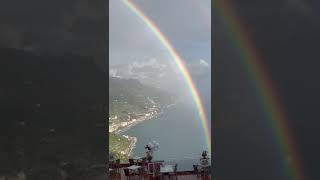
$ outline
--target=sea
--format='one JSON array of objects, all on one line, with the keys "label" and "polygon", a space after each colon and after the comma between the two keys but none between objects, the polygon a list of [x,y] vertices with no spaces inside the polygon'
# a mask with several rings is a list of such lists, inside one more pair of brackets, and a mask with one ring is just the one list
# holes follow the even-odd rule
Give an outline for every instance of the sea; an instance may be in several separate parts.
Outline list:
[{"label": "sea", "polygon": [[[164,109],[156,118],[141,123],[122,133],[123,135],[127,135],[137,137],[138,141],[134,150],[132,156],[145,156],[145,146],[150,142],[156,141],[159,145],[159,147],[154,153],[154,160],[163,160],[166,162],[179,164],[179,169],[192,170],[192,164],[197,164],[201,156],[203,150],[207,150],[207,146],[203,129],[197,109],[193,106],[187,103],[180,102]],[[211,117],[210,110],[208,107],[206,111],[209,113],[209,117]],[[206,107],[209,105],[207,102]]]}]

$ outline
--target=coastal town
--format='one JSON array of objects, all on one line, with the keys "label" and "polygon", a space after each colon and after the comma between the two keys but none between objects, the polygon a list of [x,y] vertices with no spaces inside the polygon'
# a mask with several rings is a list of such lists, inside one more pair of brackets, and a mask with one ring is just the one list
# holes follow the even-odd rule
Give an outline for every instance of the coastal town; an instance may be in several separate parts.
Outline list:
[{"label": "coastal town", "polygon": [[136,137],[127,136],[126,131],[145,121],[155,119],[167,108],[175,104],[177,100],[176,96],[149,87],[142,84],[139,81],[110,77],[111,82],[109,96],[109,116],[108,122],[109,144],[109,152],[113,153],[115,156],[123,162],[127,162],[129,157],[133,155],[134,150],[139,139]]},{"label": "coastal town", "polygon": [[[142,122],[156,118],[160,113],[161,109],[160,105],[152,101],[152,105],[148,107],[147,106],[145,107],[146,111],[142,113],[142,112],[127,113],[127,115],[125,119],[118,116],[109,117],[109,133],[112,133],[118,136],[120,136],[118,139],[117,143],[123,144],[127,144],[125,145],[119,145],[117,149],[115,151],[122,156],[128,157],[132,154],[136,144],[138,140],[136,137],[132,137],[125,135],[120,135],[124,132],[137,125]],[[125,141],[129,143],[125,143],[122,141]]]},{"label": "coastal town", "polygon": [[127,115],[127,119],[121,119],[117,117],[119,116],[109,117],[109,122],[111,122],[111,124],[109,124],[109,132],[112,132],[116,134],[119,134],[142,122],[148,120],[155,118],[159,113],[160,112],[160,108],[159,105],[154,104],[152,107],[148,108],[147,112],[145,113],[128,113]]}]

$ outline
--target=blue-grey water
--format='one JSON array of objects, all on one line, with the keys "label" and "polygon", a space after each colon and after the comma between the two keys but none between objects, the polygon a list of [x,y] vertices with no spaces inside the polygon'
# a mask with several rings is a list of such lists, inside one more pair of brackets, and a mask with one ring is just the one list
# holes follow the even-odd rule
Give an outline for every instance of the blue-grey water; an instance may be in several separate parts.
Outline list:
[{"label": "blue-grey water", "polygon": [[145,151],[144,147],[150,142],[155,141],[159,143],[159,148],[154,154],[154,159],[158,160],[173,161],[179,161],[198,160],[200,157],[203,150],[207,150],[207,145],[205,141],[204,133],[198,113],[194,107],[180,103],[164,110],[158,117],[148,121],[143,122],[139,124],[127,131],[122,134],[137,137],[138,139],[136,146],[132,156],[145,156]]}]

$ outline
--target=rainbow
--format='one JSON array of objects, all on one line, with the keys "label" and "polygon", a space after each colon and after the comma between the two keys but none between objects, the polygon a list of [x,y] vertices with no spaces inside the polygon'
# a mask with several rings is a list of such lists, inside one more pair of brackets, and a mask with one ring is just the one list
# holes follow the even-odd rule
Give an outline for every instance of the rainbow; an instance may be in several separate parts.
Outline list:
[{"label": "rainbow", "polygon": [[258,93],[264,109],[271,123],[271,127],[275,135],[277,145],[279,146],[279,151],[283,157],[282,164],[290,178],[296,180],[302,180],[307,178],[304,175],[300,157],[298,155],[298,149],[293,139],[285,112],[285,109],[280,98],[275,91],[270,77],[268,76],[263,63],[263,58],[255,47],[250,38],[248,29],[246,29],[241,21],[232,9],[231,5],[225,0],[214,0],[213,3],[214,10],[217,12],[218,16],[222,18],[233,45],[239,49],[242,57],[243,66],[245,67],[249,77],[254,83],[254,85]]},{"label": "rainbow", "polygon": [[140,10],[138,6],[137,6],[130,0],[122,0],[127,7],[139,17],[150,30],[154,33],[157,38],[170,54],[179,70],[189,89],[191,96],[192,96],[196,106],[199,113],[207,144],[209,152],[211,153],[211,129],[209,125],[209,121],[206,114],[200,95],[194,82],[183,60],[170,42],[153,21],[149,18]]}]

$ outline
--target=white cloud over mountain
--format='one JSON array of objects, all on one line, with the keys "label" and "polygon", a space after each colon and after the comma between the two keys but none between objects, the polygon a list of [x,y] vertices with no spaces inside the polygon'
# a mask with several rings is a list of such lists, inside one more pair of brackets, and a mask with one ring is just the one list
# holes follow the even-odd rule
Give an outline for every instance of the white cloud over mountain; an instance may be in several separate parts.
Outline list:
[{"label": "white cloud over mountain", "polygon": [[[176,93],[180,93],[182,89],[185,89],[184,82],[182,77],[179,71],[174,62],[165,60],[160,60],[155,58],[151,58],[143,61],[135,61],[131,63],[123,65],[111,66],[109,71],[109,75],[113,77],[123,78],[128,79],[135,79],[139,80],[143,84],[158,88],[172,92]],[[194,80],[199,82],[204,78],[202,77],[210,76],[210,66],[208,62],[202,59],[191,64],[187,64],[187,67],[191,74]]]}]

